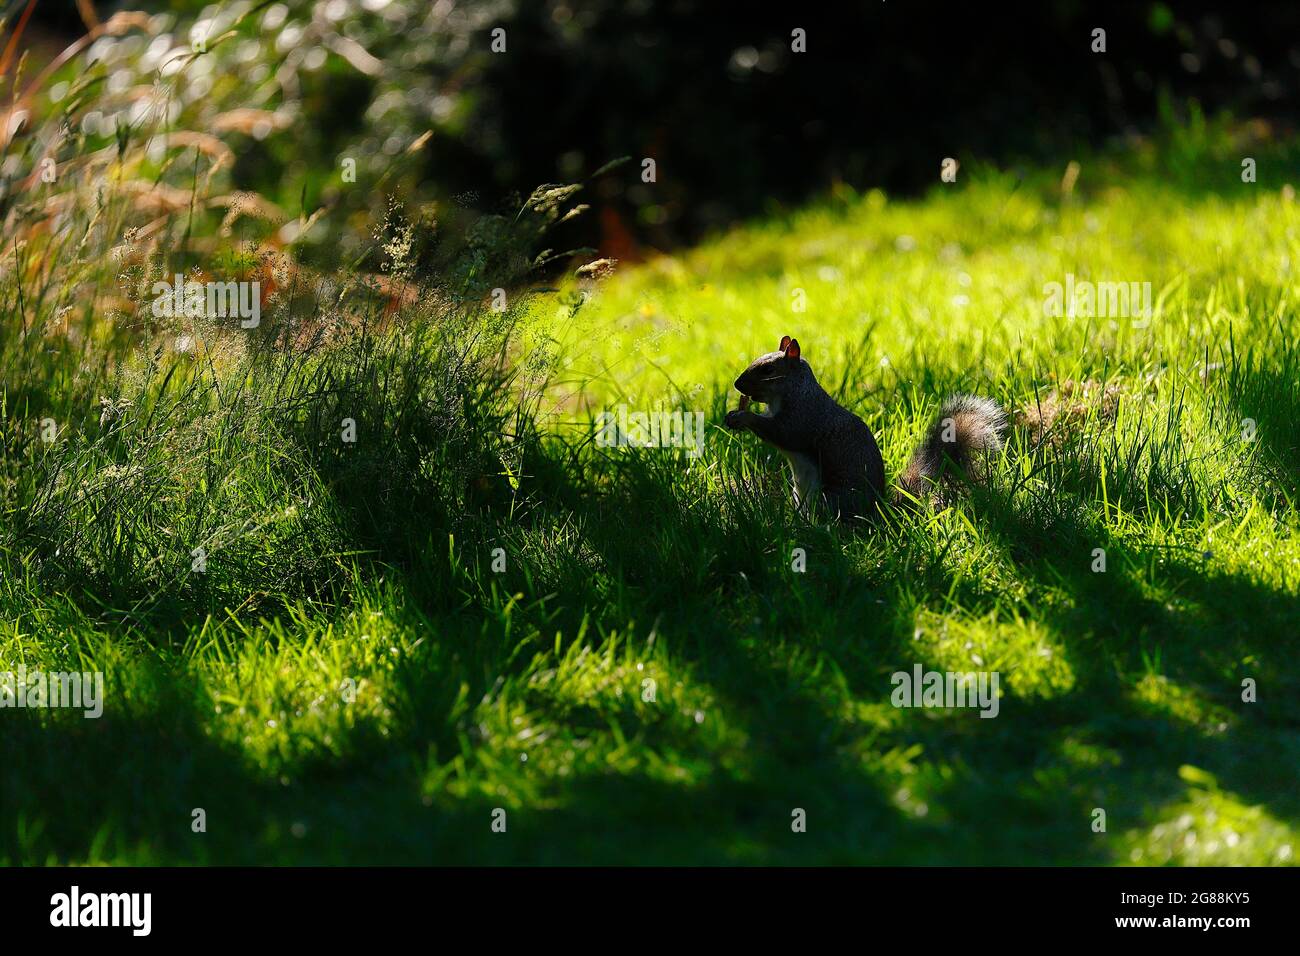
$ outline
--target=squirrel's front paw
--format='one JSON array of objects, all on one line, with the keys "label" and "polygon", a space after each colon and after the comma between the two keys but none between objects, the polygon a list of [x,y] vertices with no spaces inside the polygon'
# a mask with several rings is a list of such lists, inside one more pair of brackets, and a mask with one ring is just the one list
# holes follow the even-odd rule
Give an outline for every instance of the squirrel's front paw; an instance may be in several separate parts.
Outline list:
[{"label": "squirrel's front paw", "polygon": [[741,430],[745,428],[747,419],[750,413],[744,410],[732,410],[727,413],[724,420],[726,427],[737,430]]}]

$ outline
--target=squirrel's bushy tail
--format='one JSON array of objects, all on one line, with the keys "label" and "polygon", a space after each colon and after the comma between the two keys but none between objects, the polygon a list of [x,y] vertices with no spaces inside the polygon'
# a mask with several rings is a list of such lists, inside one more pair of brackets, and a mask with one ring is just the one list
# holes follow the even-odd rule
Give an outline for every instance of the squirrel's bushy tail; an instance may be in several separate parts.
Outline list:
[{"label": "squirrel's bushy tail", "polygon": [[[955,395],[946,400],[937,419],[912,456],[898,483],[907,495],[922,502],[932,500],[937,490],[938,483],[947,476],[953,466],[966,476],[978,479],[982,473],[985,455],[1000,451],[1003,444],[1002,434],[1007,424],[1006,415],[998,404],[990,399],[968,395]],[[913,503],[903,495],[900,503],[905,505]]]}]

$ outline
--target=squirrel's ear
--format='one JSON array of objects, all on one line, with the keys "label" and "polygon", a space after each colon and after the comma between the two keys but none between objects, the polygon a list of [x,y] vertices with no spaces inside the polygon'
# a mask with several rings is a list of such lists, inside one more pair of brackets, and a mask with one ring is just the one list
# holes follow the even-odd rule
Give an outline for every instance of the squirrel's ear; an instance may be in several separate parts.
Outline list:
[{"label": "squirrel's ear", "polygon": [[787,359],[797,362],[800,358],[800,347],[797,339],[791,339],[784,350]]},{"label": "squirrel's ear", "polygon": [[781,340],[777,351],[785,352],[789,346],[792,340],[790,335],[784,335]]}]

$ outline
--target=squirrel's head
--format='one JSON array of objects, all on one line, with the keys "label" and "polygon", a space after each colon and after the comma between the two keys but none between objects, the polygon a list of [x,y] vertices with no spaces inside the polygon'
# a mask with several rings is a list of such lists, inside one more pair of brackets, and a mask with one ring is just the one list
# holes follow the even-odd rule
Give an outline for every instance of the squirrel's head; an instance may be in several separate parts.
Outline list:
[{"label": "squirrel's head", "polygon": [[754,400],[764,403],[779,401],[801,389],[814,380],[810,366],[800,356],[800,348],[797,340],[785,335],[781,340],[778,350],[758,356],[736,380],[734,384],[737,390]]}]

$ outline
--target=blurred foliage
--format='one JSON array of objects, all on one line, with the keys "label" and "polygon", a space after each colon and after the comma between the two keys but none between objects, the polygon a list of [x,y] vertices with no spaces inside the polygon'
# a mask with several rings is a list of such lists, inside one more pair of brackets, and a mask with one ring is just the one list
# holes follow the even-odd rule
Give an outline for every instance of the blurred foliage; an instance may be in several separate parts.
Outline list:
[{"label": "blurred foliage", "polygon": [[[1071,0],[1024,4],[995,18],[976,6],[933,11],[922,5],[892,4],[791,11],[787,5],[621,0],[287,0],[207,4],[186,0],[126,2],[159,11],[143,31],[99,40],[58,76],[66,84],[99,82],[117,101],[102,107],[105,118],[139,109],[141,88],[171,77],[177,86],[173,120],[189,129],[221,134],[214,117],[237,108],[268,110],[275,118],[236,131],[232,184],[275,200],[288,214],[325,206],[328,227],[302,241],[303,253],[355,253],[373,193],[400,196],[432,220],[517,208],[521,191],[548,179],[575,182],[615,157],[637,160],[592,192],[595,215],[569,231],[568,239],[619,257],[636,256],[644,243],[663,246],[844,184],[908,192],[936,183],[942,157],[1029,163],[1147,134],[1169,103],[1180,122],[1188,103],[1288,127],[1300,75],[1300,13],[1289,3],[1260,3],[1242,9],[1206,3],[1078,3]],[[195,27],[212,39],[208,53],[180,69],[175,56]],[[84,28],[61,7],[43,16],[69,37]],[[1094,28],[1107,30],[1107,51],[1092,52]],[[655,182],[642,182],[642,159],[657,161]],[[806,31],[807,53],[792,51],[794,28]],[[342,180],[344,161],[356,162],[356,183]]]}]

